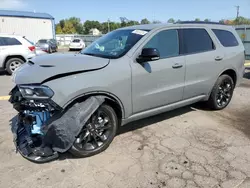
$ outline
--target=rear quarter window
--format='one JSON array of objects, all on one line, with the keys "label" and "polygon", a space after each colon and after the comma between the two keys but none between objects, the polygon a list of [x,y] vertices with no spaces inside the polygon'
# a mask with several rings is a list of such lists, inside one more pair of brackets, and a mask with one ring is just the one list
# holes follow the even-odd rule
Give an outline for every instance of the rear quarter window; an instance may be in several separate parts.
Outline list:
[{"label": "rear quarter window", "polygon": [[219,40],[221,44],[225,47],[231,47],[238,46],[239,44],[236,38],[233,33],[230,33],[232,32],[226,30],[212,29],[212,30],[215,34],[216,36]]}]

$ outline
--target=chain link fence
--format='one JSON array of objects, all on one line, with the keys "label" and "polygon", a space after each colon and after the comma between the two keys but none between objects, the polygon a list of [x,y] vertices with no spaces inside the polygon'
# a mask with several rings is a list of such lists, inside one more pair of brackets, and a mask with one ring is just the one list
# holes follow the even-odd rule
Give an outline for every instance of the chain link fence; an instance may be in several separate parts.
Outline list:
[{"label": "chain link fence", "polygon": [[246,59],[250,60],[250,25],[240,25],[238,26],[234,26],[243,43],[245,48]]}]

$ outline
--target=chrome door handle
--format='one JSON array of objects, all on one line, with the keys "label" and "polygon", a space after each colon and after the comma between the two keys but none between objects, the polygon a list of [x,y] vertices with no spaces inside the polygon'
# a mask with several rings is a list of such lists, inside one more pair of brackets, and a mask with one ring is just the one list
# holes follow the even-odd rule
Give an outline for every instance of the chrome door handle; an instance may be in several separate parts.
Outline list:
[{"label": "chrome door handle", "polygon": [[173,65],[172,68],[176,69],[179,68],[183,67],[183,65],[177,63]]},{"label": "chrome door handle", "polygon": [[217,61],[220,61],[224,58],[220,56],[216,56],[218,57],[215,57],[216,62]]}]

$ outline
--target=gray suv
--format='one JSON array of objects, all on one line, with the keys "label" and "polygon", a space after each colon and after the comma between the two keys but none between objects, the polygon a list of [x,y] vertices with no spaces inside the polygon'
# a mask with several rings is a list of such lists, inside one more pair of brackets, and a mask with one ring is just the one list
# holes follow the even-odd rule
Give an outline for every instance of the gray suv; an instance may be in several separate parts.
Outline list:
[{"label": "gray suv", "polygon": [[16,71],[12,77],[16,85],[10,93],[10,101],[19,113],[18,119],[12,128],[15,138],[15,143],[19,151],[24,157],[37,162],[44,162],[57,157],[59,153],[69,151],[77,156],[86,157],[99,153],[107,148],[115,136],[118,128],[130,122],[188,105],[201,101],[205,101],[211,109],[220,110],[226,107],[232,98],[234,89],[241,81],[244,71],[244,48],[238,35],[232,27],[213,23],[183,23],[167,25],[142,25],[123,28],[113,31],[100,38],[78,54],[56,54],[47,56],[35,57]]}]

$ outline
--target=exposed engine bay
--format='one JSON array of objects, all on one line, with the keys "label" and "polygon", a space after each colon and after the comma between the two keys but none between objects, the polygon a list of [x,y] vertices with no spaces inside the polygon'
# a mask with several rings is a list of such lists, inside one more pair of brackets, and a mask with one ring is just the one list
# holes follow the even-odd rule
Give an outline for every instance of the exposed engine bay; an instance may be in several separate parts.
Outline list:
[{"label": "exposed engine bay", "polygon": [[41,163],[50,161],[56,159],[60,155],[57,153],[64,153],[70,149],[83,127],[91,116],[104,101],[104,97],[90,97],[83,102],[79,103],[76,103],[66,110],[61,108],[50,99],[32,99],[24,98],[17,85],[10,93],[11,96],[9,101],[18,112],[17,120],[12,122],[12,131],[14,135],[14,141],[17,151],[25,158],[34,162]]}]

